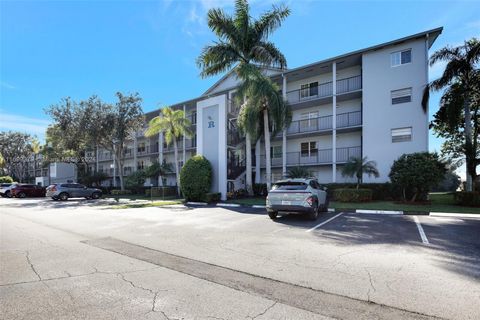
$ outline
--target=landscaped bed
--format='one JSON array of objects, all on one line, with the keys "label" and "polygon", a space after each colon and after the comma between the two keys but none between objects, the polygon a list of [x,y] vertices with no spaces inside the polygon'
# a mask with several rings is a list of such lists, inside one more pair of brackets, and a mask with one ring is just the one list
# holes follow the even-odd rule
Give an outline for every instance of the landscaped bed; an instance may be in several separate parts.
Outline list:
[{"label": "landscaped bed", "polygon": [[[355,210],[355,209],[378,210],[401,211],[424,212],[442,212],[465,213],[471,213],[480,214],[480,208],[476,207],[467,207],[456,205],[454,201],[454,197],[452,193],[430,193],[429,196],[430,200],[430,204],[419,204],[403,203],[396,201],[375,201],[359,203],[349,203],[332,201],[328,207],[340,210],[345,209],[345,210],[350,209]],[[233,199],[228,201],[228,203],[234,203],[244,205],[265,205],[265,198],[261,197],[251,197],[253,198]]]}]

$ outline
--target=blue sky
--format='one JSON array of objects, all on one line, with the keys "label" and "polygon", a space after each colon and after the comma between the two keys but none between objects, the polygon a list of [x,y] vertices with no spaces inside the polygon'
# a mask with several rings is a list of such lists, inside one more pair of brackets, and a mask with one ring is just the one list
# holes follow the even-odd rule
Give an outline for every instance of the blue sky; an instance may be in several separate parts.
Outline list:
[{"label": "blue sky", "polygon": [[[80,100],[96,93],[107,101],[113,101],[115,91],[139,92],[144,100],[144,111],[151,111],[157,107],[197,97],[219,78],[201,79],[195,61],[202,47],[214,39],[206,24],[205,18],[208,8],[222,7],[229,12],[233,7],[233,1],[214,0],[184,1],[0,1],[0,130],[15,130],[26,131],[43,138],[43,131],[50,121],[42,109],[67,96]],[[292,14],[272,38],[286,56],[289,67],[295,67],[440,26],[445,30],[432,48],[431,52],[448,44],[456,45],[471,37],[480,35],[480,2],[476,1],[318,1],[284,1],[292,10]],[[250,1],[254,15],[268,9],[274,1]],[[431,115],[438,109],[438,95],[434,95],[430,107]],[[441,73],[442,64],[431,68],[430,77],[434,78]],[[440,150],[440,142],[431,135],[430,144],[432,150]]]}]

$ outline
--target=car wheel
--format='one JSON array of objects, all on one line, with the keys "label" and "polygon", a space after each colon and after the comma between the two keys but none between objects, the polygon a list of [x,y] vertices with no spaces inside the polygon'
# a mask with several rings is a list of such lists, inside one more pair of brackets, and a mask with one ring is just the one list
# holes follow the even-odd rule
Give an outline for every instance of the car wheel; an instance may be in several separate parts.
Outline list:
[{"label": "car wheel", "polygon": [[67,193],[64,192],[59,195],[59,199],[62,201],[64,201],[68,200],[68,196],[69,197]]},{"label": "car wheel", "polygon": [[274,211],[269,211],[268,214],[270,219],[275,220],[277,218],[278,214],[278,212]]},{"label": "car wheel", "polygon": [[5,194],[5,195],[7,198],[11,198],[12,196],[11,197],[11,192],[10,191],[6,191]]},{"label": "car wheel", "polygon": [[317,202],[316,205],[312,212],[311,211],[308,215],[309,220],[317,220],[319,211],[319,206]]},{"label": "car wheel", "polygon": [[20,198],[25,198],[26,196],[27,195],[23,192],[19,193],[17,197]]},{"label": "car wheel", "polygon": [[101,196],[101,194],[97,192],[94,192],[91,197],[93,199],[99,199]]}]

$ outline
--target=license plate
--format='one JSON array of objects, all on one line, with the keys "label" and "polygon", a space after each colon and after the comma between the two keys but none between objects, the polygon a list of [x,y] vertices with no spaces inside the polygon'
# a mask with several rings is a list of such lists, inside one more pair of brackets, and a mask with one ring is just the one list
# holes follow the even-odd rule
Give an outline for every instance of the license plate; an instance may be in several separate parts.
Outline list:
[{"label": "license plate", "polygon": [[282,205],[291,205],[291,201],[288,201],[282,200]]}]

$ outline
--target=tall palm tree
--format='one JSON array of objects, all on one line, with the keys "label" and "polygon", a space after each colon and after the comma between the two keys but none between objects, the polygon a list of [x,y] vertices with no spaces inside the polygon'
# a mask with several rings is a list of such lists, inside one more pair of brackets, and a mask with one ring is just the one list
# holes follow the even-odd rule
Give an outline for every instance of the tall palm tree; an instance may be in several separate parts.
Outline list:
[{"label": "tall palm tree", "polygon": [[181,136],[192,137],[191,123],[185,116],[184,110],[175,110],[169,107],[164,107],[162,110],[162,115],[156,117],[151,120],[145,134],[146,137],[150,137],[156,135],[161,132],[163,132],[165,141],[169,146],[173,141],[174,151],[174,158],[175,164],[174,164],[177,186],[177,193],[180,194],[180,185],[178,159],[178,145],[177,141]]},{"label": "tall palm tree", "polygon": [[[233,69],[235,70],[239,79],[244,80],[237,72],[245,66],[276,67],[282,69],[286,67],[286,59],[280,51],[268,38],[282,23],[290,13],[289,8],[283,5],[274,7],[263,14],[256,20],[251,17],[249,5],[247,0],[235,0],[234,15],[229,15],[221,9],[210,9],[207,16],[208,26],[218,36],[218,41],[205,47],[196,62],[201,69],[201,76],[206,77],[220,74]],[[246,130],[246,178],[247,190],[252,194],[251,132]]]},{"label": "tall palm tree", "polygon": [[441,60],[447,62],[445,69],[441,77],[429,83],[425,89],[422,104],[425,111],[426,111],[430,91],[438,91],[449,87],[455,83],[459,83],[462,89],[460,90],[463,97],[463,109],[465,121],[464,131],[466,156],[467,178],[467,191],[472,191],[472,179],[476,174],[476,167],[475,158],[469,150],[473,150],[472,145],[472,136],[471,109],[472,95],[475,91],[475,79],[478,79],[480,56],[480,40],[473,38],[467,41],[462,45],[455,47],[445,47],[435,52],[430,58],[430,67]]},{"label": "tall palm tree", "polygon": [[270,151],[271,129],[273,136],[287,128],[291,124],[292,114],[290,106],[284,101],[277,84],[273,83],[270,78],[262,74],[258,68],[254,67],[243,67],[238,71],[244,82],[238,87],[238,96],[248,97],[243,107],[249,111],[244,112],[245,116],[238,119],[242,122],[242,126],[258,132],[258,128],[255,127],[255,123],[263,123],[263,135],[265,142],[266,170],[266,179],[267,189],[270,190],[271,186],[271,158]]},{"label": "tall palm tree", "polygon": [[42,146],[39,141],[35,138],[31,141],[30,148],[33,154],[34,158],[34,176],[36,176],[37,162],[36,164],[38,154],[42,151]]},{"label": "tall palm tree", "polygon": [[363,175],[366,174],[370,177],[370,176],[379,177],[379,173],[377,169],[377,165],[375,161],[368,161],[367,157],[362,158],[360,157],[351,157],[347,163],[343,166],[342,171],[342,176],[355,177],[357,178],[357,184],[356,188],[358,189],[363,179]]}]

